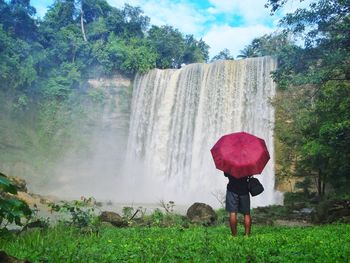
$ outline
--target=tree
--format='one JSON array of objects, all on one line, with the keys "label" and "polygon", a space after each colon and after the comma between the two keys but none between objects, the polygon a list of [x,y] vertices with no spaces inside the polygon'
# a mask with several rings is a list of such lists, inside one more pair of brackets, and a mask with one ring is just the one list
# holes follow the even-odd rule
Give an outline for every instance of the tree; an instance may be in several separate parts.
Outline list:
[{"label": "tree", "polygon": [[89,24],[99,20],[100,21],[104,21],[99,18],[109,17],[108,16],[110,12],[111,12],[112,8],[105,0],[78,0],[77,4],[81,5],[80,6],[80,24],[83,37],[84,41],[87,42],[87,36],[86,32],[85,25],[84,23]]},{"label": "tree", "polygon": [[157,52],[158,54],[156,62],[156,66],[159,68],[177,68],[182,64],[183,60],[182,60],[184,53],[185,47],[185,43],[182,34],[176,29],[171,26],[162,26],[160,27],[156,26],[152,26],[148,33],[148,39],[153,50]]},{"label": "tree", "polygon": [[36,12],[35,7],[31,6],[29,0],[11,0],[8,4],[5,0],[0,0],[0,21],[3,26],[3,29],[8,32],[12,31],[15,36],[25,40],[30,40],[35,39],[37,32],[36,22],[33,17]]},{"label": "tree", "polygon": [[208,60],[209,49],[209,47],[201,38],[198,42],[193,35],[186,35],[185,40],[184,38],[185,46],[184,53],[182,59],[182,63],[188,64],[192,63],[205,62]]},{"label": "tree", "polygon": [[236,57],[239,58],[244,58],[257,57],[259,56],[257,48],[253,45],[248,45],[242,50],[240,50],[240,54]]},{"label": "tree", "polygon": [[37,73],[35,67],[35,58],[33,57],[34,53],[29,44],[22,40],[18,38],[13,38],[5,32],[1,25],[0,26],[0,89],[4,91],[27,90],[37,77]]},{"label": "tree", "polygon": [[143,15],[143,12],[140,7],[134,7],[128,4],[125,4],[124,8],[123,8],[121,13],[124,21],[123,22],[123,29],[124,37],[143,37],[149,26],[150,18],[146,16]]},{"label": "tree", "polygon": [[106,48],[107,54],[106,52],[107,58],[102,63],[105,67],[107,72],[113,72],[113,70],[120,70],[127,73],[135,73],[139,72],[144,73],[150,69],[155,67],[157,55],[148,44],[147,40],[136,38],[126,40],[119,38],[112,34],[109,38]]},{"label": "tree", "polygon": [[211,62],[218,60],[234,60],[234,58],[235,57],[231,56],[230,52],[226,47],[225,49],[221,51],[211,59]]},{"label": "tree", "polygon": [[[349,149],[345,146],[350,144],[349,135],[349,125],[350,121],[349,110],[349,72],[350,57],[349,53],[350,9],[349,1],[337,0],[322,0],[313,3],[307,8],[299,9],[293,13],[285,16],[281,21],[281,25],[286,28],[286,33],[296,36],[301,36],[305,39],[304,47],[292,46],[281,50],[279,54],[279,66],[273,75],[279,86],[283,88],[297,87],[310,90],[310,95],[302,115],[296,116],[292,120],[295,129],[301,132],[297,142],[283,141],[286,145],[290,146],[295,143],[301,146],[295,148],[300,161],[297,170],[301,174],[315,176],[319,195],[323,196],[326,192],[326,185],[331,186],[339,190],[348,191],[350,183],[350,169],[349,165],[350,161]],[[269,0],[267,5],[272,8],[273,13],[287,1]]]}]

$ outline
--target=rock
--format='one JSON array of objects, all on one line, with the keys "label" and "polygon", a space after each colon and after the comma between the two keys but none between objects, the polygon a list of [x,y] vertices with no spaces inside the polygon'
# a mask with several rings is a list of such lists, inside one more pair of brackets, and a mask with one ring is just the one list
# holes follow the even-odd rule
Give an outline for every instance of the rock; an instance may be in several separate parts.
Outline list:
[{"label": "rock", "polygon": [[56,197],[52,196],[43,196],[38,194],[30,193],[30,194],[33,198],[38,200],[39,203],[40,201],[40,203],[45,205],[57,202],[60,200]]},{"label": "rock", "polygon": [[13,184],[16,186],[17,190],[18,191],[27,192],[27,186],[26,186],[27,184],[25,180],[19,177],[15,176],[8,176],[8,178],[12,183]]},{"label": "rock", "polygon": [[302,214],[309,215],[313,213],[314,212],[314,208],[304,208],[300,210],[301,215]]},{"label": "rock", "polygon": [[100,216],[101,223],[102,222],[106,222],[110,223],[114,226],[119,227],[127,226],[128,225],[126,221],[124,221],[120,215],[114,212],[108,211],[103,211]]},{"label": "rock", "polygon": [[2,176],[9,180],[16,188],[18,192],[19,191],[27,192],[26,181],[23,179],[19,177],[13,176],[8,176],[0,172],[0,176]]},{"label": "rock", "polygon": [[209,224],[209,225],[213,224],[216,220],[217,216],[215,212],[212,207],[206,204],[202,203],[194,203],[187,211],[187,216],[193,224],[194,223]]},{"label": "rock", "polygon": [[21,200],[25,202],[29,205],[32,205],[37,204],[41,201],[40,200],[33,197],[29,194],[25,192],[19,191],[16,196],[19,200]]},{"label": "rock", "polygon": [[7,254],[5,253],[7,252],[1,251],[0,252],[0,262],[3,263],[30,263],[30,261],[26,260],[20,260],[14,257]]}]

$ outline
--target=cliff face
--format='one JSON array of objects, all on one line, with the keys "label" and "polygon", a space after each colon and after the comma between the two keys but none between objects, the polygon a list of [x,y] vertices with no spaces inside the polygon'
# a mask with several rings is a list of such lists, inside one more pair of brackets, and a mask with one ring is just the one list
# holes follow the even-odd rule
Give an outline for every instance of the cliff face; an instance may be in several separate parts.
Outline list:
[{"label": "cliff face", "polygon": [[103,111],[102,122],[104,127],[114,129],[122,132],[122,134],[127,136],[130,115],[131,107],[132,85],[132,81],[130,78],[117,74],[111,78],[107,78],[89,79],[88,83],[91,89],[90,92],[101,95],[100,98],[103,104]]},{"label": "cliff face", "polygon": [[65,184],[70,184],[77,195],[86,195],[77,189],[81,183],[78,178],[82,176],[85,184],[90,185],[89,178],[104,173],[108,176],[109,170],[116,170],[116,166],[121,166],[122,159],[127,142],[132,90],[132,79],[117,74],[112,78],[87,79],[85,88],[81,91],[74,93],[68,103],[59,104],[52,102],[43,102],[40,106],[31,105],[19,112],[13,110],[14,101],[10,101],[4,94],[0,94],[0,171],[6,174],[20,176],[28,182],[29,191],[41,193],[49,193],[56,191],[58,196],[65,194],[61,187]]}]

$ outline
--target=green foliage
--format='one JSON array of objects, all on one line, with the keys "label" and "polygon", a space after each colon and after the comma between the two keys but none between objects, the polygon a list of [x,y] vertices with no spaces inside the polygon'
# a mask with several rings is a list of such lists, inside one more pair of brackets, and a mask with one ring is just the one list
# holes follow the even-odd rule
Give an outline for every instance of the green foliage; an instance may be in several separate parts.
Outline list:
[{"label": "green foliage", "polygon": [[123,207],[122,211],[123,217],[123,218],[128,219],[130,219],[132,216],[134,212],[134,208],[132,207]]},{"label": "green foliage", "polygon": [[8,253],[17,257],[35,262],[133,262],[160,262],[165,260],[171,262],[291,262],[295,261],[302,262],[346,262],[350,257],[349,241],[349,224],[340,224],[306,228],[298,227],[282,227],[260,226],[254,227],[250,238],[243,237],[243,227],[239,227],[239,237],[231,237],[228,226],[210,227],[212,228],[196,227],[185,229],[180,227],[164,228],[153,227],[149,228],[122,228],[118,229],[110,227],[102,228],[98,234],[82,235],[74,228],[63,226],[58,226],[45,232],[33,231],[14,238],[10,240],[0,240],[0,248]]},{"label": "green foliage", "polygon": [[159,226],[163,219],[164,219],[164,215],[160,209],[155,209],[152,214],[151,217],[152,221],[154,225]]},{"label": "green foliage", "polygon": [[13,223],[19,226],[23,226],[21,220],[23,218],[29,220],[32,214],[32,212],[28,205],[24,201],[20,200],[13,195],[17,195],[17,190],[16,186],[11,183],[11,182],[4,174],[0,173],[0,232],[6,229],[7,225]]},{"label": "green foliage", "polygon": [[147,38],[153,51],[157,54],[155,67],[160,68],[179,68],[183,62],[184,63],[205,62],[208,58],[208,52],[209,46],[205,44],[204,40],[196,41],[192,35],[187,35],[185,38],[182,33],[168,25],[159,27],[157,26],[152,26],[148,32],[148,36]]},{"label": "green foliage", "polygon": [[54,203],[48,204],[52,211],[59,212],[64,216],[68,215],[70,217],[68,218],[63,217],[62,221],[66,223],[80,228],[93,227],[98,223],[98,218],[95,213],[96,206],[95,203],[96,203],[95,199],[91,197],[89,198],[82,197],[81,200],[65,201],[61,201],[61,204],[56,204]]},{"label": "green foliage", "polygon": [[224,209],[226,208],[221,208],[217,210],[216,209],[217,219],[218,224],[223,224],[227,223],[229,219],[228,214],[228,212]]},{"label": "green foliage", "polygon": [[308,202],[310,197],[305,195],[305,193],[303,192],[286,192],[284,195],[284,205],[288,207],[293,207],[294,205],[294,203],[303,202]]},{"label": "green foliage", "polygon": [[243,50],[240,50],[240,54],[236,57],[239,58],[243,58],[258,57],[259,55],[257,48],[251,45],[246,46]]},{"label": "green foliage", "polygon": [[275,33],[265,35],[261,37],[253,39],[251,43],[245,47],[237,57],[238,58],[260,57],[261,56],[276,56],[274,57],[281,56],[282,51],[295,47],[295,46],[286,32],[273,32]]},{"label": "green foliage", "polygon": [[130,73],[134,73],[139,72],[143,73],[149,70],[155,66],[156,60],[156,55],[147,45],[146,41],[135,38],[132,38],[127,41],[117,37],[112,34],[109,38],[109,40],[106,46],[106,50],[108,54],[107,59],[102,61],[106,62],[105,67],[107,72],[111,72],[119,69],[124,72]]},{"label": "green foliage", "polygon": [[[350,157],[348,147],[350,141],[348,136],[350,119],[349,112],[349,73],[350,53],[348,44],[350,40],[348,32],[350,27],[348,1],[337,0],[312,2],[309,7],[297,10],[293,13],[287,15],[281,20],[281,24],[285,29],[285,34],[295,37],[303,36],[304,42],[304,47],[289,45],[279,50],[278,55],[279,65],[273,76],[280,88],[292,90],[298,99],[285,97],[285,99],[293,101],[294,113],[287,113],[290,117],[287,124],[283,123],[284,127],[275,127],[281,132],[277,132],[278,136],[282,143],[282,160],[287,159],[286,155],[293,155],[292,161],[288,165],[290,174],[313,177],[318,194],[322,196],[326,194],[326,188],[333,189],[337,192],[348,192],[350,183],[349,175],[350,171]],[[274,12],[288,1],[270,0],[268,4]],[[281,101],[284,105],[289,102]]]},{"label": "green foliage", "polygon": [[221,60],[234,60],[234,59],[233,55],[232,57],[229,50],[227,49],[225,49],[221,51],[211,59],[211,63],[212,61]]},{"label": "green foliage", "polygon": [[[286,193],[284,200],[285,204],[285,206],[277,205],[273,205],[265,207],[259,207],[252,209],[251,213],[253,220],[254,224],[269,225],[273,225],[275,220],[293,220],[292,214],[293,208],[291,210],[289,205],[288,207],[286,201],[288,199],[287,194],[289,194],[290,193]],[[243,217],[242,220],[243,222]]]},{"label": "green foliage", "polygon": [[0,21],[3,25],[5,30],[22,39],[26,39],[30,40],[35,39],[36,35],[36,25],[35,21],[33,17],[36,12],[35,8],[31,6],[29,0],[13,1],[5,1],[1,0],[0,3]]},{"label": "green foliage", "polygon": [[139,207],[138,210],[139,210],[139,214],[135,214],[137,215],[130,223],[134,226],[144,226],[165,227],[172,227],[176,226],[181,227],[188,227],[189,223],[188,219],[184,216],[175,213],[165,212],[165,213],[161,210],[157,208],[151,214],[147,215],[145,214],[145,210]]},{"label": "green foliage", "polygon": [[4,30],[0,23],[0,89],[2,90],[27,89],[33,82],[37,77],[37,73],[35,69],[33,54],[33,50],[31,49],[30,44],[20,39],[11,37],[9,33]]}]

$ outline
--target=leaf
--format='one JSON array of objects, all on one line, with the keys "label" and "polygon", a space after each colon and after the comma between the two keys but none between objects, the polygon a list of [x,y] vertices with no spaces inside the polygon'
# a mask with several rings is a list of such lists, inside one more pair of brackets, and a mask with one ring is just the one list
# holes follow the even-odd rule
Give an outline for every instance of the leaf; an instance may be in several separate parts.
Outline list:
[{"label": "leaf", "polygon": [[15,185],[12,184],[11,181],[6,178],[2,176],[4,174],[1,174],[0,179],[0,190],[6,192],[13,194],[17,194],[17,190],[15,186]]}]

